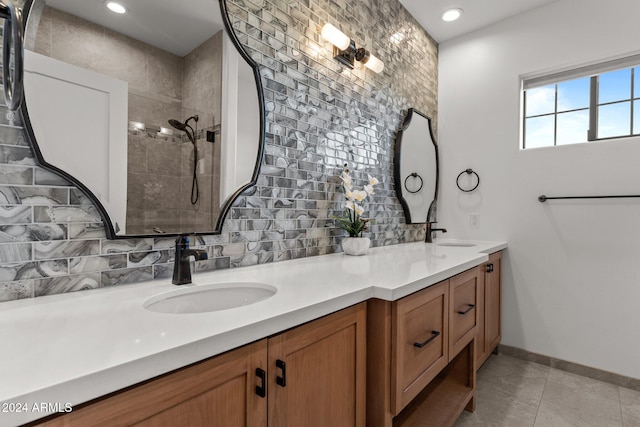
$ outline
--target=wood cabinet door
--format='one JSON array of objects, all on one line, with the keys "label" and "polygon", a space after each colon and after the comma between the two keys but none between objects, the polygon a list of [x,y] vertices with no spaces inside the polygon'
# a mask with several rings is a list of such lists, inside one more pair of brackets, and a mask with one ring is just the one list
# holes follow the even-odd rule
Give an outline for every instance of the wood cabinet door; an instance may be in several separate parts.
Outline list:
[{"label": "wood cabinet door", "polygon": [[479,294],[479,290],[481,286],[480,282],[484,280],[481,265],[454,276],[450,280],[449,341],[449,360],[453,359],[472,339],[476,338],[478,326],[478,316],[477,303]]},{"label": "wood cabinet door", "polygon": [[392,413],[396,415],[427,386],[448,363],[448,318],[449,296],[449,281],[445,281],[394,302],[392,306],[392,341],[391,380],[392,386],[391,397],[392,403],[391,407]]},{"label": "wood cabinet door", "polygon": [[366,369],[366,304],[362,303],[295,328],[269,339],[269,370],[268,410],[270,427],[308,427],[344,427],[365,426],[366,409],[365,405]]},{"label": "wood cabinet door", "polygon": [[242,347],[133,387],[126,390],[75,409],[70,413],[52,419],[41,425],[48,426],[76,426],[80,427],[99,426],[140,426],[169,427],[181,426],[200,427],[266,427],[267,419],[267,399],[256,395],[256,386],[262,385],[260,380],[256,375],[256,367],[266,370],[267,352],[267,339]]},{"label": "wood cabinet door", "polygon": [[501,252],[491,254],[487,267],[490,267],[485,274],[485,304],[486,308],[485,321],[485,342],[486,352],[488,353],[494,350],[501,340]]}]

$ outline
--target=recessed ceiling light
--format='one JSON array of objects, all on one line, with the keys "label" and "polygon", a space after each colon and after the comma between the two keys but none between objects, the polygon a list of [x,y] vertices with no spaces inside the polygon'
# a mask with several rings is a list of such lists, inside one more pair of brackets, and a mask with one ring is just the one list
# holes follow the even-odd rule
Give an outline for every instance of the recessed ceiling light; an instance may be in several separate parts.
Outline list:
[{"label": "recessed ceiling light", "polygon": [[126,8],[122,5],[119,3],[110,1],[106,3],[107,8],[113,12],[115,13],[122,14],[126,13]]},{"label": "recessed ceiling light", "polygon": [[445,10],[441,15],[441,19],[444,21],[449,22],[457,20],[462,15],[463,11],[462,9],[458,8],[453,8],[451,9]]}]

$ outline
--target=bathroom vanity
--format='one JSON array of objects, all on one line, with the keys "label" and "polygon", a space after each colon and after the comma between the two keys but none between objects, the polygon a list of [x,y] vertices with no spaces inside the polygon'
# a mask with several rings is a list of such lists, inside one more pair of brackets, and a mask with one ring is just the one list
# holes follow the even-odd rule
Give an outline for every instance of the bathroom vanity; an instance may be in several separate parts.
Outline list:
[{"label": "bathroom vanity", "polygon": [[365,426],[366,302],[354,306],[266,339],[255,342],[87,405],[61,417],[42,423],[43,426],[81,426],[100,425],[119,426],[142,425],[165,426],[302,426],[312,419],[319,425],[345,425],[345,420],[353,420],[352,425]]},{"label": "bathroom vanity", "polygon": [[[221,416],[225,426],[237,419],[237,425],[302,425],[305,419],[322,420],[323,425],[403,425],[411,420],[411,413],[452,423],[465,406],[473,407],[475,388],[476,348],[483,348],[480,361],[493,345],[478,344],[478,330],[484,330],[484,340],[495,339],[495,297],[486,292],[488,264],[493,263],[499,288],[499,269],[495,266],[504,242],[473,242],[474,246],[444,246],[419,242],[372,249],[366,257],[353,257],[337,254],[194,275],[194,285],[184,288],[186,292],[207,284],[261,282],[277,289],[273,296],[251,305],[225,310],[191,314],[155,313],[144,308],[148,301],[166,293],[175,293],[177,287],[163,281],[2,303],[0,337],[7,345],[0,364],[0,404],[49,402],[70,403],[74,411],[47,420],[48,425],[88,425],[108,418],[110,425],[143,423],[189,424],[201,419],[216,425],[216,416]],[[39,419],[52,413],[26,411],[1,414],[0,425],[16,425]],[[211,407],[225,410],[203,411]]]}]

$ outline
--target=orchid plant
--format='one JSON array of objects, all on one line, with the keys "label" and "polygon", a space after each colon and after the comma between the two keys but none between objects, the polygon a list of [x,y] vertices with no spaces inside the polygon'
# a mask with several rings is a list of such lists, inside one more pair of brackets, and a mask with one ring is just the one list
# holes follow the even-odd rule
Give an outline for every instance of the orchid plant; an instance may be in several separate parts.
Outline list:
[{"label": "orchid plant", "polygon": [[345,191],[346,203],[344,212],[342,217],[335,217],[337,226],[347,231],[350,237],[362,237],[362,233],[367,230],[367,225],[370,220],[360,217],[365,212],[362,203],[367,197],[375,194],[373,187],[380,182],[374,177],[368,174],[368,184],[364,186],[362,190],[357,190],[353,188],[352,178],[345,163],[343,171],[340,177]]}]

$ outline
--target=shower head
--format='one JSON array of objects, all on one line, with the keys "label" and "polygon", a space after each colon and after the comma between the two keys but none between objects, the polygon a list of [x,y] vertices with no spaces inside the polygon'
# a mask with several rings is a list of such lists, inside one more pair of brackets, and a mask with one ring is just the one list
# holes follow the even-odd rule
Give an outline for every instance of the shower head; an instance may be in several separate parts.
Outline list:
[{"label": "shower head", "polygon": [[174,119],[172,119],[168,120],[168,122],[171,126],[178,130],[186,132],[187,128],[186,122],[184,123]]},{"label": "shower head", "polygon": [[178,130],[185,132],[189,129],[193,132],[193,128],[189,125],[189,121],[193,120],[197,123],[199,119],[199,115],[195,115],[190,117],[183,122],[173,119],[169,119],[168,122],[171,126]]}]

